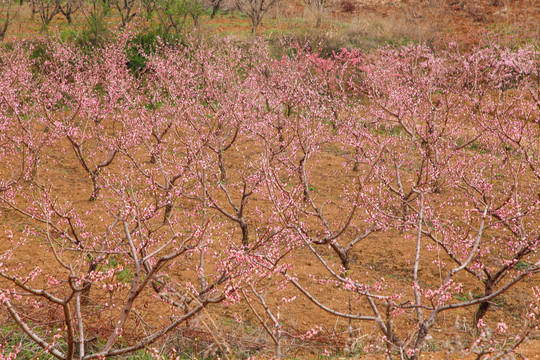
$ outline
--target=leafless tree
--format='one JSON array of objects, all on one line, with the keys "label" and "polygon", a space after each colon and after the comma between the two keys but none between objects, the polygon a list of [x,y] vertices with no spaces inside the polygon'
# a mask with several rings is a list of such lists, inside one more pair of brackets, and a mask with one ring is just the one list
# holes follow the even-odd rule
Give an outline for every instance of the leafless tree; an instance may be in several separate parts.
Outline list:
[{"label": "leafless tree", "polygon": [[316,18],[316,28],[320,28],[322,21],[322,16],[325,10],[333,4],[335,2],[332,0],[304,0],[304,3],[309,10],[309,11],[313,13]]},{"label": "leafless tree", "polygon": [[147,18],[151,18],[155,10],[156,10],[157,2],[156,0],[141,0],[141,4],[143,9],[144,9]]},{"label": "leafless tree", "polygon": [[111,2],[116,8],[120,14],[122,23],[122,27],[124,27],[138,14],[139,0],[112,0]]},{"label": "leafless tree", "polygon": [[81,1],[79,0],[63,0],[60,5],[59,12],[65,17],[69,24],[73,23],[72,22],[72,15],[78,11],[80,9],[81,5]]},{"label": "leafless tree", "polygon": [[242,12],[248,16],[250,20],[252,26],[251,30],[252,34],[255,34],[257,28],[260,24],[264,16],[269,9],[276,4],[277,4],[278,0],[235,0],[236,4],[240,10]]},{"label": "leafless tree", "polygon": [[216,14],[220,8],[222,1],[223,0],[212,0],[211,3],[212,9],[211,18],[214,18]]},{"label": "leafless tree", "polygon": [[47,26],[58,13],[60,13],[61,4],[61,0],[32,0],[33,7],[39,15],[43,25]]},{"label": "leafless tree", "polygon": [[194,27],[197,28],[199,24],[199,18],[202,13],[202,7],[198,0],[158,0],[156,9],[157,16],[160,23],[166,33],[173,31],[177,34],[180,34],[186,24],[188,17],[191,17]]},{"label": "leafless tree", "polygon": [[4,38],[8,28],[13,18],[12,4],[12,0],[6,0],[1,2],[0,5],[0,40],[1,42]]},{"label": "leafless tree", "polygon": [[108,12],[109,6],[109,1],[97,0],[91,0],[87,1],[81,1],[81,5],[80,9],[87,21],[91,18],[95,18],[99,17]]}]

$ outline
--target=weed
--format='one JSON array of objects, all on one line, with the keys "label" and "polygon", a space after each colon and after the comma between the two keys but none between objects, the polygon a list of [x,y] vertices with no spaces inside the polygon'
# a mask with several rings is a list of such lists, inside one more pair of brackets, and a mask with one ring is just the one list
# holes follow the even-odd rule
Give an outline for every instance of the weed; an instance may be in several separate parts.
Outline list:
[{"label": "weed", "polygon": [[518,261],[514,266],[515,269],[521,271],[523,271],[529,268],[532,264],[525,261]]}]

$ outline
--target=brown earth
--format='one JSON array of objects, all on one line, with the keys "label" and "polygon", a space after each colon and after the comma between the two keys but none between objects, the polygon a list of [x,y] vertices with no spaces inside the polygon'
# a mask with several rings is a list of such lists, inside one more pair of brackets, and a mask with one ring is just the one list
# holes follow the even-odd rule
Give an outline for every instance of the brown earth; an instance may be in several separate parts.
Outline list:
[{"label": "brown earth", "polygon": [[[374,282],[383,279],[396,292],[411,295],[412,267],[410,260],[414,258],[414,247],[411,240],[396,230],[372,236],[356,246],[353,256],[354,260],[352,267],[353,275],[367,273],[361,281]],[[325,349],[338,354],[347,342],[349,324],[315,307],[290,286],[278,295],[283,297],[297,296],[297,300],[282,307],[284,327],[291,335],[300,335],[323,323],[326,328],[310,341],[289,339],[284,342],[294,350],[287,355],[294,357],[308,357],[317,356]],[[229,308],[211,307],[207,312],[192,323],[192,327],[178,330],[184,341],[199,342],[201,349],[210,347],[215,340],[246,349],[259,349],[268,346],[267,340],[250,309],[246,304],[240,303]],[[83,212],[92,205],[88,201],[91,190],[91,183],[67,144],[62,144],[63,151],[50,152],[42,164],[42,168],[49,168],[47,176],[54,180],[54,187],[59,198],[69,199]],[[461,352],[472,339],[471,321],[474,309],[468,308],[455,312],[449,312],[443,315],[433,330],[431,346],[434,351],[424,353],[423,359],[456,359],[464,356]],[[354,176],[350,169],[343,171],[343,158],[336,153],[336,146],[329,145],[319,158],[314,162],[313,177],[314,191],[324,200],[333,201],[333,193],[339,193],[342,184]],[[522,315],[527,306],[530,288],[539,282],[537,278],[521,282],[517,288],[497,298],[496,304],[486,315],[487,324],[495,324],[501,321],[507,322],[513,332],[517,332],[523,322]],[[46,243],[33,241],[30,237],[26,244],[18,249],[15,261],[23,263],[27,267],[39,266],[47,273],[57,273],[57,266]],[[302,283],[309,284],[311,275],[323,279],[327,277],[327,273],[307,249],[295,253],[293,258],[294,272]],[[331,291],[329,286],[312,284],[307,287],[323,303],[347,313],[347,304],[350,300],[345,293]],[[442,282],[442,270],[433,263],[439,259],[450,262],[441,252],[430,252],[422,259],[421,276],[426,283],[436,286]],[[16,235],[26,225],[32,225],[31,221],[6,208],[0,208],[0,235],[11,229]],[[376,340],[377,328],[372,323],[353,325],[356,338],[364,346]],[[530,359],[540,358],[540,341],[529,341],[519,348]],[[232,153],[225,156],[231,172],[242,167],[244,155]],[[97,335],[108,328],[113,328],[105,313],[98,310],[97,315],[101,317],[99,328],[87,329]],[[474,295],[482,292],[478,285],[465,274],[457,278]],[[239,329],[232,316],[233,312],[242,317],[244,328],[247,324],[254,329],[250,335]],[[395,327],[405,329],[414,324],[414,313],[398,321]],[[159,314],[168,311],[166,306],[152,308],[147,316],[159,323]],[[328,205],[327,211],[330,217],[340,216],[341,207]],[[356,311],[370,313],[367,304],[355,304]],[[10,247],[10,242],[5,239],[0,242],[0,253]],[[176,273],[180,277],[193,276],[179,267]],[[54,322],[59,313],[51,311],[48,322]],[[250,144],[241,142],[239,146],[241,152],[246,151]],[[330,250],[320,252],[330,260],[334,257]],[[152,301],[150,292],[147,299],[141,302],[140,307],[146,309],[145,301]],[[135,319],[133,325],[134,336],[140,331]],[[108,294],[97,291],[92,295],[105,298]],[[278,299],[269,300],[269,306],[275,306]],[[381,355],[371,355],[367,358],[382,358]],[[535,333],[531,338],[536,339],[540,333]],[[236,227],[231,223],[230,230]]]},{"label": "brown earth", "polygon": [[[368,18],[384,27],[395,19],[400,19],[396,33],[416,34],[421,38],[431,39],[454,34],[460,41],[473,43],[478,41],[478,31],[489,29],[500,35],[527,36],[538,43],[538,24],[540,20],[540,4],[538,0],[487,0],[465,1],[454,0],[426,2],[368,1],[354,1],[352,8],[343,2],[333,7],[330,17],[349,24]],[[370,271],[366,281],[374,281],[383,278],[398,292],[410,292],[412,248],[409,241],[396,231],[391,233],[376,235],[369,239],[370,245],[359,245],[353,253],[357,260],[353,267],[358,272]],[[192,346],[196,339],[209,343],[221,338],[249,349],[256,348],[267,341],[249,308],[243,303],[226,310],[211,309],[199,320],[199,325],[185,334]],[[300,334],[322,323],[333,324],[333,328],[323,332],[311,342],[305,341],[300,344],[291,341],[291,346],[296,348],[296,357],[317,356],[325,348],[334,351],[340,350],[346,340],[348,323],[318,310],[305,298],[300,298],[283,308],[286,320],[286,328],[293,334]],[[434,330],[433,351],[424,353],[423,359],[443,359],[474,358],[460,355],[460,346],[451,344],[461,341],[464,346],[472,337],[470,325],[456,326],[460,321],[471,322],[473,308],[447,315]],[[59,195],[70,199],[84,210],[90,193],[89,180],[70,151],[65,154],[49,154],[59,165],[51,169]],[[519,314],[525,309],[530,287],[539,283],[536,278],[523,282],[518,289],[500,297],[500,303],[491,309],[486,318],[488,323],[496,323],[502,320],[506,321],[514,331],[520,328],[522,321]],[[338,187],[339,183],[328,173],[328,169],[341,169],[342,158],[335,153],[331,147],[318,162],[314,183],[316,189]],[[18,254],[17,261],[34,266],[38,265],[46,271],[54,272],[56,268],[44,244],[27,243]],[[213,20],[203,21],[205,31],[225,33],[246,33],[250,30],[247,20],[235,17],[223,18],[218,17]],[[32,224],[11,210],[1,208],[0,216],[0,253],[11,245],[4,236],[6,230],[21,230],[23,226]],[[308,280],[310,275],[323,277],[327,274],[316,261],[309,259],[307,249],[304,254],[299,254],[295,261],[295,269],[301,280]],[[333,294],[327,287],[313,285],[311,289],[324,304],[341,304],[345,312],[348,299],[341,294]],[[12,28],[16,35],[25,36],[40,33],[40,28],[35,19],[19,18]],[[540,359],[540,333],[535,333],[530,340],[518,349],[529,359]],[[431,284],[437,284],[440,280],[440,270],[432,262],[442,255],[435,252],[425,259],[424,269]],[[253,324],[254,335],[240,332],[232,320],[232,312],[243,315],[247,323]],[[359,339],[368,339],[378,332],[372,324],[359,327],[356,334]],[[300,16],[305,12],[299,2],[285,5],[287,16]],[[262,31],[273,28],[276,23],[275,19],[264,22]],[[284,30],[295,28],[295,22],[284,22],[280,24]],[[57,18],[51,27],[65,27],[64,21]],[[464,276],[459,279],[465,284],[474,286],[472,280]],[[290,296],[297,293],[290,287],[283,295]],[[232,167],[241,165],[232,157],[230,162]],[[370,355],[365,358],[382,359],[382,355]],[[329,22],[322,26],[327,30],[334,26]],[[444,352],[454,346],[455,352]],[[371,29],[368,24],[364,27],[368,33]],[[406,322],[398,325],[406,327]]]},{"label": "brown earth", "polygon": [[[330,2],[323,14],[323,23],[321,29],[313,29],[313,15],[300,0],[285,0],[274,9],[269,11],[257,33],[272,37],[292,34],[300,39],[325,38],[345,44],[352,39],[351,45],[366,43],[356,38],[376,38],[379,43],[387,41],[400,43],[405,39],[436,44],[447,41],[452,38],[464,44],[471,44],[502,41],[511,43],[527,41],[538,44],[540,37],[540,0],[341,0]],[[69,26],[61,15],[57,15],[45,30],[41,24],[37,15],[32,15],[30,7],[24,6],[19,9],[6,35],[24,38],[46,33],[59,35],[73,34],[84,28],[84,17],[75,14],[73,25]],[[194,31],[206,34],[228,34],[247,36],[251,33],[248,19],[236,11],[233,2],[225,1],[222,7],[225,12],[219,13],[213,20],[203,14],[200,27]],[[120,18],[113,13],[105,22],[112,28],[116,27]],[[135,26],[139,29],[148,25],[143,22]],[[185,28],[190,31],[190,24]]]}]

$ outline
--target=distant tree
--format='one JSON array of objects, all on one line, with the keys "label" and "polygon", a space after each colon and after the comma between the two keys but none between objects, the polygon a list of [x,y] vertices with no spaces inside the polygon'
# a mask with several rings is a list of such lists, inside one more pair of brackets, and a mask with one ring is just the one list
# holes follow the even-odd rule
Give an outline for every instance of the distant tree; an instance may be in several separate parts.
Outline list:
[{"label": "distant tree", "polygon": [[121,24],[123,28],[137,15],[137,9],[140,4],[138,0],[112,0],[110,5],[114,5],[118,11],[121,17]]},{"label": "distant tree", "polygon": [[176,34],[180,34],[186,23],[188,16],[192,18],[194,27],[199,26],[199,18],[202,13],[202,7],[198,0],[158,0],[157,13],[160,24],[164,33],[169,33],[173,30]]},{"label": "distant tree", "polygon": [[212,9],[211,18],[214,18],[217,12],[220,8],[220,6],[222,2],[222,0],[212,0],[211,3]]},{"label": "distant tree", "polygon": [[0,3],[0,40],[1,42],[4,38],[8,28],[13,18],[12,5],[12,0],[7,0]]},{"label": "distant tree", "polygon": [[109,0],[88,0],[86,1],[81,1],[81,5],[80,10],[86,22],[84,27],[87,40],[94,43],[103,41],[107,36],[110,30],[104,19],[110,14],[111,9]]},{"label": "distant tree", "polygon": [[60,11],[61,7],[61,0],[32,0],[32,5],[33,3],[34,8],[39,15],[42,23],[46,27]]},{"label": "distant tree", "polygon": [[72,22],[72,15],[78,11],[80,9],[81,5],[81,1],[77,0],[65,0],[61,2],[60,6],[59,11],[65,18],[68,22],[70,25]]},{"label": "distant tree", "polygon": [[320,28],[322,21],[322,16],[326,9],[331,6],[334,2],[331,0],[304,0],[304,3],[309,10],[315,15],[316,19],[316,28]]},{"label": "distant tree", "polygon": [[252,34],[255,34],[258,27],[267,11],[276,4],[277,4],[278,0],[235,0],[238,7],[242,13],[246,14],[249,18],[252,26],[251,30]]},{"label": "distant tree", "polygon": [[147,19],[151,19],[153,14],[156,9],[157,4],[157,0],[141,0],[141,4],[146,14]]}]

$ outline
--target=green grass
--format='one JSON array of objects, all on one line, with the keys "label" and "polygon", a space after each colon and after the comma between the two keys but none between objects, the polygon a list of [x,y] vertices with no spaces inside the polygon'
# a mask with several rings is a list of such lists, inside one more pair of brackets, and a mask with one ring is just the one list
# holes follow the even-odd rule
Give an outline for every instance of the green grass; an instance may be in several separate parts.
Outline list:
[{"label": "green grass", "polygon": [[515,269],[521,271],[523,271],[529,268],[532,264],[525,261],[518,261],[514,266]]}]

